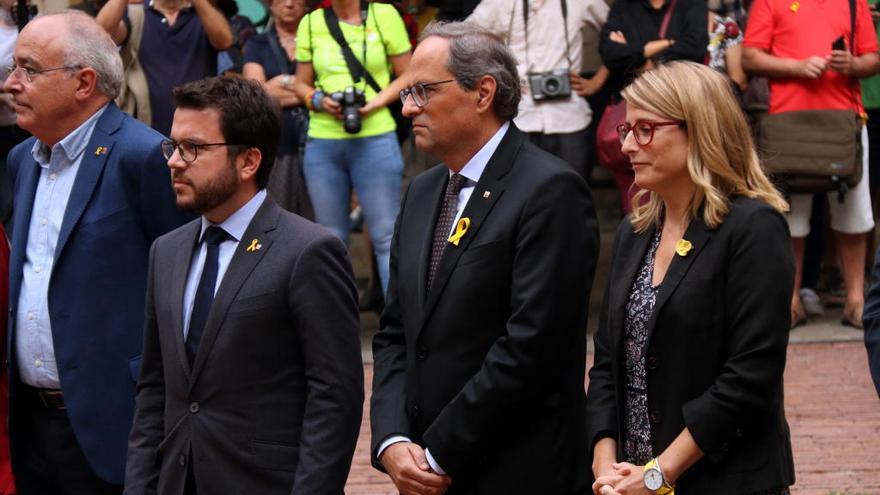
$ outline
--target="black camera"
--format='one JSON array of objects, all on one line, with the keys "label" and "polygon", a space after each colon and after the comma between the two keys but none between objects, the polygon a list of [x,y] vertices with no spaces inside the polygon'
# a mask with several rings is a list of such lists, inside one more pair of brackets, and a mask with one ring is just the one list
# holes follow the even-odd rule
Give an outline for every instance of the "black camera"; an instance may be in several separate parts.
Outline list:
[{"label": "black camera", "polygon": [[528,75],[532,98],[536,101],[570,97],[571,91],[568,69],[556,69],[548,72],[532,73]]},{"label": "black camera", "polygon": [[362,90],[353,86],[349,86],[342,91],[332,93],[329,97],[341,105],[344,127],[345,131],[351,134],[355,134],[359,133],[362,127],[361,119],[358,110],[366,104],[365,94]]}]

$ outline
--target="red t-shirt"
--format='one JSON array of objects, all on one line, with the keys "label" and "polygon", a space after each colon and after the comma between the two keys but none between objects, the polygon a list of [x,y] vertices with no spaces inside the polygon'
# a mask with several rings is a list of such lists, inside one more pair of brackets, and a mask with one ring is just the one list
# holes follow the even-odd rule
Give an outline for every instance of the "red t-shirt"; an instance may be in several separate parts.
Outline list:
[{"label": "red t-shirt", "polygon": [[[813,56],[829,58],[833,41],[842,35],[850,47],[850,12],[848,0],[755,0],[750,11],[744,42],[745,46],[761,49],[777,57],[802,60]],[[770,78],[770,113],[802,110],[825,109],[847,109],[862,110],[860,88],[856,80],[827,69],[819,79],[789,78]],[[856,22],[855,49],[849,48],[856,56],[878,50],[877,37],[866,0],[856,0]]]}]

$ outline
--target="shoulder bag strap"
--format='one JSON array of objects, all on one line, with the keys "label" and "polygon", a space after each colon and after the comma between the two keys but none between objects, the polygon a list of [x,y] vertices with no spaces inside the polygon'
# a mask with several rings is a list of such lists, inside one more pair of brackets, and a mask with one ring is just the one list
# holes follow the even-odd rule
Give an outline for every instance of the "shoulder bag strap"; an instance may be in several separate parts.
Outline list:
[{"label": "shoulder bag strap", "polygon": [[[324,8],[325,21],[332,36],[340,47],[347,66],[353,80],[357,82],[363,78],[377,94],[382,90],[374,79],[355,56],[345,39],[340,27],[338,18],[333,11],[331,7]],[[366,43],[366,32],[365,37],[364,43]]]},{"label": "shoulder bag strap", "polygon": [[676,0],[671,0],[668,7],[666,12],[664,15],[660,29],[658,34],[660,39],[664,39],[676,4]]},{"label": "shoulder bag strap", "polygon": [[267,39],[281,71],[281,73],[289,75],[293,73],[292,64],[285,51],[278,41],[277,31],[274,28],[266,32]]}]

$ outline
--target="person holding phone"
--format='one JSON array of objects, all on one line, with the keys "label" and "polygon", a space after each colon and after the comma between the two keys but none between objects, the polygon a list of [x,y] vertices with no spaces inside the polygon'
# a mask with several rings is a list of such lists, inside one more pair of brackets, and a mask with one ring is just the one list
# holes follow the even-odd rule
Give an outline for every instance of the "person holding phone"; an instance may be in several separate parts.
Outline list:
[{"label": "person holding phone", "polygon": [[[744,42],[743,63],[747,73],[770,78],[770,115],[805,110],[851,110],[860,114],[864,112],[857,80],[875,74],[880,68],[877,37],[866,0],[832,0],[823,4],[782,0],[756,0],[752,6]],[[829,193],[829,208],[846,296],[842,319],[843,324],[861,328],[864,302],[864,279],[866,252],[866,233],[872,231],[874,225],[867,178],[869,174],[866,164],[861,181],[839,200],[837,192]],[[811,194],[791,194],[791,209],[787,216],[795,255],[796,275],[791,303],[792,323],[806,319],[800,293],[803,270],[805,240],[810,230]],[[867,133],[863,127],[861,137],[863,149],[867,147]],[[850,5],[855,6],[855,17],[851,17]],[[838,40],[843,37],[843,46]]]}]

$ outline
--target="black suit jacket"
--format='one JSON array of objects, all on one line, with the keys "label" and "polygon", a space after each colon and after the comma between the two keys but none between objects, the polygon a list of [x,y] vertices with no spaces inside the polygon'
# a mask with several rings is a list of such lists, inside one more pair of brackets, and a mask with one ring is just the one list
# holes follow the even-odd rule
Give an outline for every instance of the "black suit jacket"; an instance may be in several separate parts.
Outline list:
[{"label": "black suit jacket", "polygon": [[596,218],[587,185],[566,163],[533,146],[512,124],[485,169],[462,215],[472,221],[458,246],[448,244],[430,292],[425,289],[433,231],[449,172],[440,165],[416,177],[405,194],[392,245],[389,294],[379,333],[374,339],[374,377],[371,410],[373,463],[381,470],[376,450],[389,435],[404,435],[425,446],[453,481],[448,494],[486,494],[583,493],[587,488],[585,472],[587,447],[584,408],[585,333],[589,295],[598,249]]},{"label": "black suit jacket", "polygon": [[[789,486],[795,481],[789,431],[784,414],[782,379],[786,358],[794,268],[787,225],[783,216],[761,201],[739,197],[732,201],[729,215],[717,230],[709,229],[700,217],[693,219],[684,236],[694,246],[686,256],[675,256],[660,287],[650,325],[645,357],[653,454],[658,456],[686,426],[705,455],[678,479],[676,494],[723,495],[745,494]],[[654,234],[654,229],[636,235],[627,218],[620,224],[614,246],[612,266],[595,343],[595,363],[591,369],[587,403],[591,445],[604,436],[615,436],[621,449],[625,418],[624,389],[624,321],[631,288]]]},{"label": "black suit jacket", "polygon": [[871,374],[878,396],[880,396],[880,251],[879,249],[872,270],[870,287],[865,299],[864,314],[863,319],[865,335],[864,333],[864,340],[868,356],[868,362]]},{"label": "black suit jacket", "polygon": [[[322,228],[281,209],[268,197],[252,220],[236,250],[215,297],[191,371],[183,341],[183,295],[192,254],[200,231],[199,219],[158,239],[151,250],[146,310],[143,364],[139,381],[134,427],[130,435],[125,494],[182,495],[189,463],[200,494],[342,494],[362,417],[363,381],[355,287],[345,246]],[[262,248],[246,250],[255,238]]]}]

